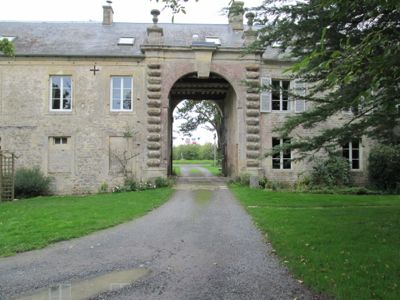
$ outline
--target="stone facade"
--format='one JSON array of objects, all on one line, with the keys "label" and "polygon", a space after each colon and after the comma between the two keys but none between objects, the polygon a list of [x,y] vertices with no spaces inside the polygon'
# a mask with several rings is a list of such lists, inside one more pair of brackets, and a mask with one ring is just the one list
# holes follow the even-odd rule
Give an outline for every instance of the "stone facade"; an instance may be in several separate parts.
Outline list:
[{"label": "stone facade", "polygon": [[[226,160],[225,168],[228,176],[236,176],[244,172],[265,176],[274,180],[293,182],[309,167],[307,161],[294,162],[289,170],[273,170],[271,158],[262,157],[272,146],[273,129],[291,112],[260,112],[260,98],[258,86],[262,77],[284,78],[283,69],[291,63],[282,59],[273,52],[244,54],[243,49],[254,37],[251,27],[245,27],[232,24],[214,29],[211,25],[189,29],[181,25],[157,25],[157,13],[153,13],[154,24],[146,25],[147,29],[131,23],[131,28],[138,28],[135,36],[136,52],[125,47],[114,48],[107,54],[107,45],[103,45],[105,50],[101,53],[101,45],[97,40],[87,47],[71,46],[69,54],[55,48],[50,54],[46,48],[33,50],[32,45],[25,43],[23,24],[0,24],[0,30],[11,36],[15,36],[16,58],[0,57],[0,135],[1,147],[17,154],[17,166],[39,166],[47,174],[55,178],[53,189],[55,193],[74,193],[95,192],[104,181],[111,186],[121,183],[124,175],[128,174],[140,181],[170,174],[171,162],[172,128],[172,111],[175,104],[170,94],[180,79],[187,78],[192,83],[176,102],[188,97],[192,94],[215,97],[224,113],[224,140]],[[50,76],[67,75],[72,79],[72,111],[54,111],[50,109],[51,86]],[[130,76],[133,81],[131,111],[112,111],[110,104],[111,87],[110,82],[113,76]],[[99,40],[118,39],[123,33],[122,25],[112,24],[112,9],[105,7],[106,20],[101,24],[89,25],[100,35]],[[363,141],[361,166],[358,178],[363,181],[368,147],[367,141]],[[209,35],[215,38],[216,33],[222,44],[197,41]],[[38,44],[42,43],[46,47],[45,41],[35,40]],[[177,32],[182,32],[183,37],[175,36]]]}]

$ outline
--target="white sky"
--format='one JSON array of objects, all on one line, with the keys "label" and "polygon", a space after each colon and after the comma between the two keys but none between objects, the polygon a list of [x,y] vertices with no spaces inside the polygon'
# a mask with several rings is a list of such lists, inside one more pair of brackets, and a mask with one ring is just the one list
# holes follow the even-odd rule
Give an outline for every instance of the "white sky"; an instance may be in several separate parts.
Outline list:
[{"label": "white sky", "polygon": [[[0,21],[93,21],[102,22],[102,6],[106,4],[106,0],[0,0]],[[222,9],[229,5],[229,0],[200,0],[197,2],[190,0],[184,4],[187,10],[187,14],[180,14],[175,16],[174,23],[197,23],[220,24],[228,24],[227,16],[222,13]],[[114,0],[112,4],[114,12],[114,22],[152,23],[152,17],[150,13],[151,9],[156,8],[160,9],[164,6],[154,0]],[[209,142],[213,143],[213,132],[200,128],[191,135],[196,139],[197,143],[203,144]],[[172,13],[168,10],[164,10],[159,17],[159,23],[170,23],[172,18]],[[262,0],[244,0],[245,7],[249,7],[259,5]],[[183,143],[182,136],[174,140],[174,144],[179,144]],[[178,129],[179,120],[174,122],[174,130]],[[175,137],[179,135],[174,133]]]},{"label": "white sky", "polygon": [[[0,0],[1,7],[0,12],[0,20],[25,21],[102,21],[102,6],[107,2],[104,0]],[[227,17],[221,14],[221,9],[228,5],[229,0],[200,0],[197,2],[190,0],[185,5],[187,9],[187,15],[182,14],[175,16],[175,23],[200,23],[223,24],[227,23]],[[121,22],[152,23],[151,19],[150,10],[154,8],[162,9],[162,4],[157,4],[155,0],[114,0],[112,4],[114,12],[114,22]],[[159,19],[159,23],[170,23],[172,14],[167,10],[161,12]],[[245,6],[250,7],[260,4],[262,0],[245,0]]]}]

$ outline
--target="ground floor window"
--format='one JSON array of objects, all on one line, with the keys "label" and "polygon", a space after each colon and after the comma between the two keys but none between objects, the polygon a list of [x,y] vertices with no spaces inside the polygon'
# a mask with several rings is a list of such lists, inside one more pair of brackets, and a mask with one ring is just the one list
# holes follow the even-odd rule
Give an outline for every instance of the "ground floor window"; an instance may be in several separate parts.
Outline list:
[{"label": "ground floor window", "polygon": [[[272,168],[275,169],[291,169],[291,151],[289,150],[282,150],[278,152],[272,155]],[[290,144],[290,139],[288,138],[283,139],[277,138],[272,138],[272,146],[273,148],[282,146],[285,144]]]},{"label": "ground floor window", "polygon": [[342,151],[343,157],[347,159],[349,161],[351,169],[355,170],[360,169],[360,141],[356,139],[342,145]]}]

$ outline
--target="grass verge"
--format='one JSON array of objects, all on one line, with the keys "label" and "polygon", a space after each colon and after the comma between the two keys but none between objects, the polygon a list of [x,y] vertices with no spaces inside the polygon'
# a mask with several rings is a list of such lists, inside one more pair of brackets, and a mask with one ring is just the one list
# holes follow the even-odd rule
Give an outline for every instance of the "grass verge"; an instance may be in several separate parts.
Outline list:
[{"label": "grass verge", "polygon": [[87,196],[58,196],[33,198],[0,204],[0,256],[7,256],[34,249],[42,248],[51,243],[82,236],[92,232],[125,222],[141,216],[164,203],[172,193],[172,188],[160,188],[158,189],[135,192],[91,195]]},{"label": "grass verge", "polygon": [[313,289],[332,296],[338,299],[397,299],[400,294],[400,196],[352,195],[325,195],[282,192],[269,192],[231,184],[230,188],[246,209],[260,229],[267,234],[269,240],[282,260],[296,276]]}]

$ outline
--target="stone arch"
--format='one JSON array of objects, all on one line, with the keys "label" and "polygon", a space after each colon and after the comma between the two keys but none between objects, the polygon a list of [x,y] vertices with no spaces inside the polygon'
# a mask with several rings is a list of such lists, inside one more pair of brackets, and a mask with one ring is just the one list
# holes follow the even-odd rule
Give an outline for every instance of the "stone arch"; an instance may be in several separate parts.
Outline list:
[{"label": "stone arch", "polygon": [[224,175],[231,176],[238,174],[238,117],[237,104],[238,100],[237,93],[234,86],[226,77],[215,72],[210,72],[209,78],[198,78],[197,72],[183,72],[168,88],[168,106],[169,110],[168,115],[168,173],[171,174],[172,168],[172,131],[173,111],[178,103],[185,99],[198,101],[205,100],[212,100],[218,105],[222,112],[223,118],[222,127],[219,136],[222,140],[221,144],[223,156],[223,171]]}]

